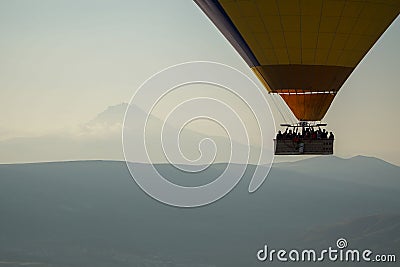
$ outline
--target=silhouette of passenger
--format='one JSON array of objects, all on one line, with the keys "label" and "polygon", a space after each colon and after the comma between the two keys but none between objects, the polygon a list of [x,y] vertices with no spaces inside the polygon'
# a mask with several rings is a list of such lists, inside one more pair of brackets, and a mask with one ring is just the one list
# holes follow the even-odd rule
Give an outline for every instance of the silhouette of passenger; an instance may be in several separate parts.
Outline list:
[{"label": "silhouette of passenger", "polygon": [[321,133],[322,133],[320,129],[318,129],[316,133],[316,139],[321,139]]},{"label": "silhouette of passenger", "polygon": [[300,140],[298,135],[296,133],[293,138],[293,141],[296,143],[298,143]]},{"label": "silhouette of passenger", "polygon": [[331,132],[330,131],[329,138],[329,139],[333,140],[334,138],[334,134]]},{"label": "silhouette of passenger", "polygon": [[328,134],[324,128],[321,136],[323,140],[324,139],[327,139],[328,138]]},{"label": "silhouette of passenger", "polygon": [[292,130],[289,130],[289,132],[287,136],[287,139],[292,139],[293,137],[293,135]]},{"label": "silhouette of passenger", "polygon": [[313,140],[317,139],[317,134],[314,130],[311,135],[311,139],[313,139]]},{"label": "silhouette of passenger", "polygon": [[310,135],[310,131],[307,127],[305,134],[304,138],[305,136],[305,139],[310,139],[311,133]]},{"label": "silhouette of passenger", "polygon": [[283,136],[280,130],[279,130],[277,135],[276,138],[277,140],[281,140],[283,137]]}]

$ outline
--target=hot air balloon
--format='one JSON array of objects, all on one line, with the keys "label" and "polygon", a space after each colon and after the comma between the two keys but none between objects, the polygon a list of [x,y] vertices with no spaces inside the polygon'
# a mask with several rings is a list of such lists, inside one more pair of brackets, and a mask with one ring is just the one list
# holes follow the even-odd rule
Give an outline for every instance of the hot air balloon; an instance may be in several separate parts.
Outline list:
[{"label": "hot air balloon", "polygon": [[[358,64],[398,15],[400,11],[400,0],[394,0],[205,0],[193,0],[227,39],[253,71],[264,86],[271,93],[280,95],[299,122],[293,125],[283,124],[292,129],[290,139],[294,136],[296,140],[287,140],[284,134],[275,140],[276,147],[275,154],[333,154],[333,134],[330,139],[320,136],[314,137],[314,130],[321,135],[320,127],[327,125],[316,123],[323,119],[337,93]],[[312,133],[308,139],[303,134],[308,132]]]}]

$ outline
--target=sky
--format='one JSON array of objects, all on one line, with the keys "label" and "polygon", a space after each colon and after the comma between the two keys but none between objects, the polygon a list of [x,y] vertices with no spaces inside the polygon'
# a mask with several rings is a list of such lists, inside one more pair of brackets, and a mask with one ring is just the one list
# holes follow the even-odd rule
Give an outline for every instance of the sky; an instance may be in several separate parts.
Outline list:
[{"label": "sky", "polygon": [[[39,150],[31,151],[29,158],[22,157],[29,151],[17,150],[26,145],[17,144],[22,137],[25,142],[39,138],[43,142],[65,138],[76,138],[83,145],[89,138],[100,139],[105,142],[111,133],[114,139],[120,138],[119,129],[93,129],[88,135],[88,124],[107,108],[128,102],[137,88],[153,74],[169,66],[189,61],[213,61],[233,66],[251,77],[255,77],[242,59],[194,3],[186,0],[162,1],[104,1],[100,0],[66,1],[44,0],[40,1],[2,0],[0,4],[0,140],[0,163],[8,162],[97,158],[107,158],[110,153],[118,160],[120,147],[108,145],[91,153],[73,154],[60,152],[54,157]],[[337,95],[324,120],[336,135],[335,154],[343,158],[362,154],[381,158],[400,166],[399,113],[400,54],[397,47],[400,42],[400,19],[396,20],[358,66]],[[277,126],[282,120],[272,101],[270,101]],[[206,133],[210,129],[199,124],[195,130]],[[118,140],[113,140],[113,144],[118,144]]]}]

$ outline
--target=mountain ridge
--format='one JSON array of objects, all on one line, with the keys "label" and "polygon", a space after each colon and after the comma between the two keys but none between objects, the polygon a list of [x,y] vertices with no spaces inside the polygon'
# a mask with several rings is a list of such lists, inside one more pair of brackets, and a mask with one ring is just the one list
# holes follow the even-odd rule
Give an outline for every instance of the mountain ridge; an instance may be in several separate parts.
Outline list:
[{"label": "mountain ridge", "polygon": [[[282,166],[295,166],[300,163],[302,164],[307,163],[320,163],[321,160],[325,161],[328,160],[334,160],[338,162],[353,161],[358,161],[362,160],[367,161],[386,164],[393,167],[400,168],[400,166],[389,162],[377,157],[368,156],[360,155],[354,156],[347,158],[337,157],[339,156],[318,156],[310,158],[302,159],[295,161],[273,162],[273,166],[277,167]],[[125,163],[125,160],[94,159],[86,159],[78,160],[73,160],[47,161],[12,163],[0,163],[0,165],[15,165],[34,164],[57,163],[62,163],[85,162],[120,162]],[[171,163],[164,162],[159,163],[153,163],[159,165],[168,165]],[[131,162],[134,164],[148,164],[143,162]],[[214,164],[227,164],[227,162],[215,162]],[[241,165],[245,163],[231,163],[237,165]],[[256,166],[256,164],[247,164],[252,166]],[[266,164],[262,164],[259,166],[263,166]]]}]

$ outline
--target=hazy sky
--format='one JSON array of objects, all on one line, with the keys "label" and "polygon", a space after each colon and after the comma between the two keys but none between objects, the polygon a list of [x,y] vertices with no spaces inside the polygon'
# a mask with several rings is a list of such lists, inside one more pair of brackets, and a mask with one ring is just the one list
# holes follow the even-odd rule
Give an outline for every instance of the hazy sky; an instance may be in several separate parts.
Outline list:
[{"label": "hazy sky", "polygon": [[[250,75],[251,71],[230,45],[193,2],[188,0],[160,1],[100,1],[61,1],[45,0],[37,1],[1,0],[0,8],[0,141],[17,137],[33,137],[56,133],[61,135],[79,125],[86,123],[108,107],[129,101],[136,88],[151,75],[170,65],[195,60],[210,60],[230,65]],[[336,155],[345,157],[361,154],[379,157],[400,165],[399,119],[400,109],[399,101],[400,97],[400,54],[397,47],[400,42],[400,22],[398,18],[359,65],[336,97],[325,119],[336,134]],[[282,118],[275,112],[277,124]],[[2,150],[3,160],[9,151]]]}]

